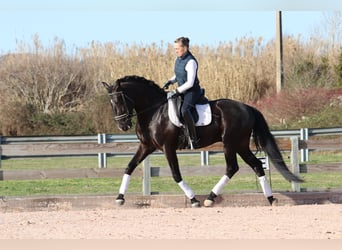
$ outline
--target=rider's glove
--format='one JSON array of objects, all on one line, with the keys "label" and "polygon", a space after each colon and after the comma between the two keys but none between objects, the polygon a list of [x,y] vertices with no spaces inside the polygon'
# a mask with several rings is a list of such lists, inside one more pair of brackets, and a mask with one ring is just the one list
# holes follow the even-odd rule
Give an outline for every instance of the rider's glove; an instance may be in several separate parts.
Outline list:
[{"label": "rider's glove", "polygon": [[180,94],[177,89],[175,90],[169,91],[167,95],[167,99],[169,99],[179,96]]},{"label": "rider's glove", "polygon": [[173,82],[169,80],[165,82],[163,86],[163,89],[168,89],[169,87],[172,83]]}]

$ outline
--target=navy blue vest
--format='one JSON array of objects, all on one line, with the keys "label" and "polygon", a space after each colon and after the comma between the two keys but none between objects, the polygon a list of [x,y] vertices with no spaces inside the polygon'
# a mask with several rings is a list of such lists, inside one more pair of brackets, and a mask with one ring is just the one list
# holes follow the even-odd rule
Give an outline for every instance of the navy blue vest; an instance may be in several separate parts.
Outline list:
[{"label": "navy blue vest", "polygon": [[[185,67],[189,60],[194,59],[197,64],[197,68],[198,70],[198,65],[197,61],[193,55],[188,51],[183,57],[178,57],[176,60],[174,70],[176,76],[176,80],[177,80],[179,86],[183,85],[187,80],[187,72],[185,69]],[[199,89],[199,81],[197,75],[197,69],[196,72],[196,76],[193,87],[191,88],[198,89]]]}]

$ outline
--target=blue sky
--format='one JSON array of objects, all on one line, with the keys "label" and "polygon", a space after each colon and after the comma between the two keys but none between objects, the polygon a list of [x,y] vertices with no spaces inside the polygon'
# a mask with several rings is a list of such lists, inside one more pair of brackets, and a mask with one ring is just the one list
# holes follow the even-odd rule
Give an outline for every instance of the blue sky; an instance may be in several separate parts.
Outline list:
[{"label": "blue sky", "polygon": [[69,48],[76,47],[86,47],[93,41],[104,43],[111,42],[146,44],[163,42],[168,43],[180,36],[188,36],[193,44],[203,44],[214,45],[220,42],[231,41],[244,36],[263,37],[266,42],[275,38],[275,30],[276,10],[281,9],[283,18],[283,34],[301,35],[306,39],[313,33],[315,28],[320,27],[324,19],[323,13],[329,14],[332,10],[341,9],[341,1],[329,0],[322,1],[292,0],[283,1],[249,0],[230,1],[226,0],[175,0],[171,1],[153,0],[111,0],[49,0],[0,0],[0,30],[1,34],[0,47],[0,54],[14,51],[16,47],[16,41],[32,42],[33,35],[37,34],[45,45],[51,44],[56,36],[64,40]]}]

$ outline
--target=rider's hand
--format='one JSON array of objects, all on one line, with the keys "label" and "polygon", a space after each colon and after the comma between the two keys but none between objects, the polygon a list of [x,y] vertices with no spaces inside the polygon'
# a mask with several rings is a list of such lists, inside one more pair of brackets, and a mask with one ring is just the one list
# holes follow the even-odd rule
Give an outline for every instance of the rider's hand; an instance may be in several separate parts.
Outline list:
[{"label": "rider's hand", "polygon": [[169,86],[173,83],[169,80],[165,82],[163,86],[163,89],[168,89],[169,87]]},{"label": "rider's hand", "polygon": [[169,99],[179,96],[180,93],[179,93],[177,89],[175,90],[169,91],[167,95],[168,100]]}]

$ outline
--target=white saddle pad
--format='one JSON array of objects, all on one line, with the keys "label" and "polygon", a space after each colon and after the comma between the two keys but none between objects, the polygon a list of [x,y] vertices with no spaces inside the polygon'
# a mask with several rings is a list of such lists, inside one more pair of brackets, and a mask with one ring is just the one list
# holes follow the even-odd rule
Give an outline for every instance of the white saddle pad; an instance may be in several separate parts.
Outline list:
[{"label": "white saddle pad", "polygon": [[[212,119],[211,109],[209,104],[200,105],[196,104],[195,106],[199,116],[199,118],[196,124],[194,125],[199,126],[205,126],[210,124]],[[178,127],[182,127],[183,125],[179,120],[178,115],[177,117],[176,107],[175,103],[170,99],[168,101],[168,114],[171,121],[174,125]]]}]

